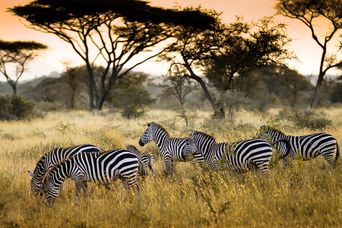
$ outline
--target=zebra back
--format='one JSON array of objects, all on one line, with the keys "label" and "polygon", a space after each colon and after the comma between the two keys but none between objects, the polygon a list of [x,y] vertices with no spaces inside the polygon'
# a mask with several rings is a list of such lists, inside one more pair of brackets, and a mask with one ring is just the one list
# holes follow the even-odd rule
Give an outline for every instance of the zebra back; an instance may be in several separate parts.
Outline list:
[{"label": "zebra back", "polygon": [[47,173],[43,183],[45,196],[48,204],[52,204],[58,195],[60,185],[68,178],[72,178],[75,182],[77,186],[81,185],[86,181],[91,181],[98,182],[107,186],[110,182],[119,178],[123,180],[127,187],[138,187],[137,182],[136,184],[139,165],[138,156],[134,153],[127,150],[114,150],[98,155],[91,153],[79,153],[72,157],[61,162],[54,167]]}]

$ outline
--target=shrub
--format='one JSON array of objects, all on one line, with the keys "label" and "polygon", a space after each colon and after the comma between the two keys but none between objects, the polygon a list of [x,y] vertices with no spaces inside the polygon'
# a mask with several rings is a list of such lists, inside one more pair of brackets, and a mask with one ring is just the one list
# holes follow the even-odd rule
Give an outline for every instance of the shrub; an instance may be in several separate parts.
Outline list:
[{"label": "shrub", "polygon": [[306,109],[308,110],[297,110],[293,109],[295,110],[288,112],[285,111],[279,114],[282,117],[284,117],[293,122],[297,127],[302,128],[308,128],[312,130],[320,130],[328,127],[331,126],[332,122],[331,120],[325,118],[323,112],[319,112],[312,110]]},{"label": "shrub", "polygon": [[134,86],[132,85],[127,88],[121,89],[115,89],[112,93],[112,103],[114,106],[122,109],[122,115],[127,118],[135,118],[140,116],[144,114],[145,110],[145,106],[150,104],[154,102],[154,99],[152,99],[149,93],[143,88],[139,86]]},{"label": "shrub", "polygon": [[30,118],[33,114],[33,107],[34,105],[30,102],[21,97],[16,97],[2,96],[4,97],[0,97],[0,108],[1,106],[0,113],[0,119],[2,120],[21,119]]}]

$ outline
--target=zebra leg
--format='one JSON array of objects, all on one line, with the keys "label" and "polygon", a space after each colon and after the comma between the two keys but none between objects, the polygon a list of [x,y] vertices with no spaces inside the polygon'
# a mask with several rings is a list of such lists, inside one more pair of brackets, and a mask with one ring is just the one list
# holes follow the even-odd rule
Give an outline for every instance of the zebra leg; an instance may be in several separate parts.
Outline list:
[{"label": "zebra leg", "polygon": [[283,168],[293,168],[293,166],[292,162],[290,162],[287,158],[283,158],[281,159],[282,161]]},{"label": "zebra leg", "polygon": [[268,174],[269,172],[269,162],[255,162],[255,164],[259,171],[263,174]]},{"label": "zebra leg", "polygon": [[168,160],[165,160],[165,173],[168,175],[166,176],[171,176],[173,174],[174,170],[172,162],[169,158]]},{"label": "zebra leg", "polygon": [[83,190],[84,195],[88,200],[89,194],[87,181],[83,181],[83,182],[82,186],[81,186]]},{"label": "zebra leg", "polygon": [[61,184],[59,189],[60,195],[61,198],[65,198],[64,197],[63,184]]},{"label": "zebra leg", "polygon": [[328,163],[331,167],[335,166],[336,162],[333,157],[333,153],[334,155],[333,151],[324,151],[326,152],[321,152],[321,154],[323,157]]},{"label": "zebra leg", "polygon": [[80,192],[82,188],[83,190],[83,182],[75,182],[76,192],[76,204],[79,205],[80,201]]}]

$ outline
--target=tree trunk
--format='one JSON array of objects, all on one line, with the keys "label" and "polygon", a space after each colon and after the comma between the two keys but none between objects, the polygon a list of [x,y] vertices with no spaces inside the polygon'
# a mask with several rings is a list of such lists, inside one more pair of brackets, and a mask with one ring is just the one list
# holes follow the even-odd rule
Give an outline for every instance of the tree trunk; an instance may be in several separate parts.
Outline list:
[{"label": "tree trunk", "polygon": [[222,119],[225,117],[225,113],[224,108],[219,101],[217,103],[211,95],[205,83],[202,79],[202,78],[196,75],[192,72],[191,73],[190,78],[191,78],[196,81],[200,84],[206,98],[209,102],[214,112],[213,118],[216,119]]},{"label": "tree trunk", "polygon": [[225,112],[224,107],[219,104],[218,104],[216,108],[214,109],[214,113],[213,118],[216,119],[224,119],[225,117]]},{"label": "tree trunk", "polygon": [[8,83],[12,89],[13,95],[13,97],[17,97],[17,84],[13,81],[8,81]]},{"label": "tree trunk", "polygon": [[88,90],[89,98],[88,107],[91,112],[94,108],[94,87],[97,86],[93,83],[95,83],[93,72],[91,67],[89,63],[85,64],[87,65],[88,81]]},{"label": "tree trunk", "polygon": [[314,92],[311,103],[311,108],[314,109],[317,107],[319,98],[319,93],[321,86],[323,82],[324,73],[320,73],[318,78],[316,86]]},{"label": "tree trunk", "polygon": [[104,102],[106,98],[106,97],[105,93],[100,93],[97,100],[96,101],[95,107],[94,107],[95,109],[100,111],[101,110],[102,110]]}]

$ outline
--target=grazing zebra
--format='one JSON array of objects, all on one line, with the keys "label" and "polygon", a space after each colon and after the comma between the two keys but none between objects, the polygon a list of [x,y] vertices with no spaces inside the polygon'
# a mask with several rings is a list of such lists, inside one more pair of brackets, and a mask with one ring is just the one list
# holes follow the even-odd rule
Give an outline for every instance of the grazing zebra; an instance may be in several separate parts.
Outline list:
[{"label": "grazing zebra", "polygon": [[99,155],[91,153],[79,153],[55,166],[48,172],[43,181],[43,188],[46,200],[48,205],[52,205],[58,195],[59,188],[67,178],[71,178],[75,182],[77,199],[79,202],[79,196],[81,187],[85,190],[86,196],[88,193],[86,183],[88,181],[93,181],[108,186],[113,181],[119,178],[123,181],[125,188],[138,188],[137,180],[139,165],[138,156],[134,153],[127,150],[113,150]]},{"label": "grazing zebra", "polygon": [[154,167],[153,169],[154,163],[154,159],[152,155],[150,153],[146,152],[141,153],[134,145],[130,145],[126,146],[127,149],[128,150],[135,153],[138,157],[140,166],[139,167],[139,173],[143,176],[147,175],[147,168],[150,169],[151,172],[154,173]]},{"label": "grazing zebra", "polygon": [[208,164],[210,168],[214,169],[218,168],[220,162],[224,165],[233,170],[238,171],[245,171],[249,170],[253,167],[255,167],[263,173],[268,173],[269,169],[269,165],[272,155],[272,148],[270,144],[264,140],[258,139],[254,139],[246,140],[230,144],[226,142],[224,143],[216,143],[216,141],[213,137],[202,132],[197,131],[193,131],[191,135],[192,139],[192,147],[194,147],[194,150],[202,154],[205,160]]},{"label": "grazing zebra", "polygon": [[[331,135],[323,132],[300,136],[293,136],[285,134],[279,130],[272,128],[268,126],[261,126],[258,136],[262,138],[270,139],[271,143],[279,139],[287,139],[291,148],[289,155],[292,158],[300,158],[305,161],[315,158],[320,155],[331,165],[335,164],[339,156],[339,148],[337,140]],[[283,164],[287,166],[288,162],[285,155],[287,147],[284,143],[280,143],[275,147],[283,158]]]},{"label": "grazing zebra", "polygon": [[147,127],[139,141],[139,145],[142,146],[153,140],[154,140],[158,147],[160,151],[161,155],[164,160],[166,171],[167,175],[171,175],[174,171],[173,164],[174,161],[190,161],[193,157],[193,153],[187,145],[191,144],[189,138],[176,138],[170,137],[168,132],[161,126],[156,123],[152,122],[147,124]]},{"label": "grazing zebra", "polygon": [[47,171],[54,166],[59,163],[66,159],[71,157],[78,153],[89,152],[99,154],[101,153],[101,149],[93,145],[89,144],[84,144],[66,148],[56,148],[41,157],[38,162],[33,172],[28,170],[29,175],[32,177],[31,182],[31,190],[36,196],[42,193],[42,180]]}]

